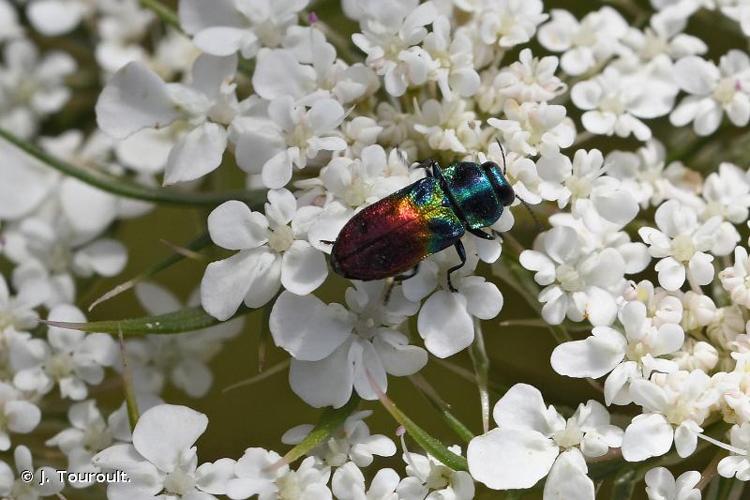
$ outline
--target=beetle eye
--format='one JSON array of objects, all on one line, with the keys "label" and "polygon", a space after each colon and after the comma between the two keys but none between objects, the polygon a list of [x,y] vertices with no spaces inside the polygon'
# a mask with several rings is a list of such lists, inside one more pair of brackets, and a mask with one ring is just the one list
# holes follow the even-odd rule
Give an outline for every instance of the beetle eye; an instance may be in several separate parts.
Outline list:
[{"label": "beetle eye", "polygon": [[511,184],[504,183],[498,186],[497,191],[498,196],[503,206],[507,206],[511,205],[514,201],[516,196]]}]

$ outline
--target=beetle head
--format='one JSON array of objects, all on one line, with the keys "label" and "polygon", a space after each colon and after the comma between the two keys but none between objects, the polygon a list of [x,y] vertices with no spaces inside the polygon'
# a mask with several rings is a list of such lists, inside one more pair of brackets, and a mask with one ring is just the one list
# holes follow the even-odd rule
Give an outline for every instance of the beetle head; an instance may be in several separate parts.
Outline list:
[{"label": "beetle head", "polygon": [[497,163],[490,161],[488,161],[482,164],[482,168],[489,179],[498,198],[501,202],[503,206],[508,206],[512,204],[516,197],[515,192]]}]

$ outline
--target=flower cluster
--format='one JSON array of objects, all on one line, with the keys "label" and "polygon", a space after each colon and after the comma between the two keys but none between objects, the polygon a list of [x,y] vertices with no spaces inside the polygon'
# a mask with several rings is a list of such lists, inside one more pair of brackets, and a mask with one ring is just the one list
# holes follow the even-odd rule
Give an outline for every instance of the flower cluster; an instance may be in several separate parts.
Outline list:
[{"label": "flower cluster", "polygon": [[[0,498],[27,500],[63,494],[64,488],[103,488],[95,480],[63,484],[50,469],[33,467],[32,452],[76,473],[122,471],[130,480],[106,485],[107,498],[219,499],[470,500],[480,489],[511,490],[542,486],[544,499],[589,499],[617,472],[616,487],[644,482],[648,499],[698,499],[716,476],[750,481],[750,256],[743,237],[750,222],[750,170],[736,159],[747,148],[750,117],[750,4],[740,0],[625,0],[594,6],[580,16],[541,0],[353,0],[312,2],[308,0],[177,0],[175,11],[158,0],[0,0],[0,452]],[[262,320],[261,358],[271,342],[288,361],[288,387],[305,405],[325,409],[320,424],[295,426],[280,437],[291,453],[249,446],[240,457],[200,461],[196,443],[208,426],[208,416],[171,400],[176,397],[204,398],[216,384],[211,360],[252,324],[244,316],[255,309]],[[521,383],[491,395],[492,372],[482,327],[500,322],[542,328],[557,342],[549,357],[553,381],[582,378],[597,392],[584,403]],[[170,217],[160,204],[190,208],[204,234],[182,247],[166,241],[175,254],[122,282],[123,273],[142,250],[127,239],[144,217]],[[467,376],[449,357],[470,356],[484,430],[476,436],[454,416],[422,370],[432,361]],[[361,227],[360,253],[379,262],[411,253],[420,261],[414,272],[371,281],[345,280],[332,248],[343,228],[354,219]],[[431,401],[466,443],[466,450],[432,437],[388,398],[388,388],[402,376]],[[413,198],[443,197],[431,206],[464,227],[443,238],[443,219],[392,225],[353,217],[396,192],[375,208],[398,204],[408,191]],[[448,179],[467,163],[481,165],[495,198],[460,205]],[[401,462],[392,436],[371,433],[358,403],[378,400],[403,424]],[[93,307],[133,288],[143,318],[86,323]],[[154,281],[155,275],[182,260],[206,263],[201,280],[179,294]],[[664,466],[708,450],[716,454],[703,471],[686,471],[676,479]],[[725,26],[729,35],[716,48],[700,26],[707,21]],[[518,319],[505,300],[523,301],[542,318]],[[120,284],[102,296],[102,285],[115,276]],[[44,479],[24,482],[13,469]],[[403,230],[418,243],[394,239]]]}]

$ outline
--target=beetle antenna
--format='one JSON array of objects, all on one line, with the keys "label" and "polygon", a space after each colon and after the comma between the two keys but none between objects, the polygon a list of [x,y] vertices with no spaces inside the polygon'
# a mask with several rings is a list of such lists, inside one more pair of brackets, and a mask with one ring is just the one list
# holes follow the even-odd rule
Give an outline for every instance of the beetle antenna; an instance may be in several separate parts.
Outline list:
[{"label": "beetle antenna", "polygon": [[536,227],[539,232],[543,231],[543,227],[527,202],[517,195],[514,197],[519,200],[524,206],[534,221]]},{"label": "beetle antenna", "polygon": [[408,160],[405,152],[397,148],[396,147],[396,151],[397,155],[401,161],[407,168],[411,168],[411,166],[408,162]]},{"label": "beetle antenna", "polygon": [[503,162],[503,174],[505,177],[507,170],[507,165],[505,152],[503,147],[500,141],[496,137],[496,141],[501,151]]}]

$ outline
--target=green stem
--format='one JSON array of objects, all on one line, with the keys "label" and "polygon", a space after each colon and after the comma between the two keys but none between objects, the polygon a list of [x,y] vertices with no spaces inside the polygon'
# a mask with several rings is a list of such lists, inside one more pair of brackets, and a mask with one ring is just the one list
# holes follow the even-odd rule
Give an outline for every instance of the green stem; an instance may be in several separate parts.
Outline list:
[{"label": "green stem", "polygon": [[417,373],[408,377],[410,380],[430,404],[441,416],[450,429],[463,441],[467,443],[476,436],[471,431],[467,426],[451,413],[449,404],[442,399],[434,388],[421,374]]},{"label": "green stem", "polygon": [[486,351],[482,329],[480,320],[475,318],[474,322],[475,334],[475,339],[470,348],[469,352],[474,368],[477,386],[479,392],[483,429],[486,434],[489,430],[490,401],[488,389],[488,374],[490,361]]},{"label": "green stem", "polygon": [[306,454],[327,440],[334,432],[340,428],[359,405],[360,399],[357,395],[353,395],[345,405],[338,409],[328,408],[324,411],[319,421],[313,430],[305,437],[303,441],[290,450],[281,460],[278,465],[283,463],[290,464]]},{"label": "green stem", "polygon": [[468,471],[468,463],[465,457],[456,454],[449,449],[440,441],[432,436],[419,426],[398,408],[394,402],[378,387],[368,370],[367,376],[371,385],[382,405],[391,415],[422,448],[433,457],[451,469],[458,471]]},{"label": "green stem", "polygon": [[181,32],[183,31],[180,24],[178,15],[170,8],[162,3],[158,0],[138,0],[141,6],[155,13],[165,24],[174,28]]},{"label": "green stem", "polygon": [[243,190],[218,193],[209,193],[199,192],[195,193],[183,192],[171,189],[144,186],[100,170],[79,167],[52,156],[36,146],[16,136],[4,129],[0,128],[0,137],[4,139],[46,165],[64,174],[105,191],[122,197],[163,204],[194,208],[196,206],[216,206],[226,201],[233,200],[238,200],[246,202],[254,209],[258,209],[263,205],[259,193]]}]

